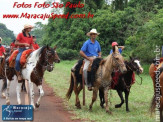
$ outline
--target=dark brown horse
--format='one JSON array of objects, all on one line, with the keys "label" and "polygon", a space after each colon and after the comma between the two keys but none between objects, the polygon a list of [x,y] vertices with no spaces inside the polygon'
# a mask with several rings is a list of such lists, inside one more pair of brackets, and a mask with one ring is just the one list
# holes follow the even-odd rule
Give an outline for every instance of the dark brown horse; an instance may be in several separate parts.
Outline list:
[{"label": "dark brown horse", "polygon": [[[53,62],[59,63],[60,61],[59,57],[58,56],[56,51],[56,47],[52,48],[51,48],[48,46],[44,46],[40,48],[39,49],[32,52],[27,60],[27,62],[26,67],[21,70],[22,77],[23,79],[28,81],[30,90],[31,104],[34,108],[35,110],[34,99],[34,95],[33,84],[35,84],[38,88],[40,91],[40,95],[36,103],[36,107],[39,107],[41,98],[44,94],[44,92],[42,86],[42,81],[45,70],[46,70],[50,72],[53,70],[54,66]],[[6,104],[8,105],[10,104],[9,93],[10,84],[16,74],[15,71],[15,69],[13,68],[8,67],[6,70],[7,82],[7,89]],[[18,104],[21,104],[20,94],[21,92],[21,87],[23,80],[22,82],[18,82],[17,85],[16,89],[17,93],[17,100]],[[16,79],[17,81],[17,76]]]},{"label": "dark brown horse", "polygon": [[[108,103],[108,90],[110,89],[111,81],[111,73],[112,73],[114,68],[119,68],[121,72],[123,72],[127,71],[127,70],[124,64],[124,60],[123,58],[118,51],[118,47],[116,45],[113,49],[113,54],[109,55],[105,60],[104,59],[97,70],[96,74],[95,75],[96,78],[93,84],[94,88],[93,89],[93,94],[92,101],[89,107],[91,111],[93,104],[94,103],[97,97],[97,93],[99,89],[99,88],[103,88],[105,96],[106,110],[106,112],[111,113],[109,110]],[[82,75],[78,72],[80,72],[79,70],[82,64],[82,63],[79,62],[77,66],[76,64],[75,70],[76,68],[75,73],[73,72],[71,72],[71,77],[70,86],[68,91],[66,95],[66,96],[69,100],[73,91],[74,90],[76,97],[76,101],[75,106],[76,104],[77,108],[81,108],[80,101],[78,96],[83,87],[82,86]],[[79,82],[81,84],[78,86]]]},{"label": "dark brown horse", "polygon": [[[115,108],[119,108],[123,105],[124,101],[123,94],[122,94],[124,91],[125,95],[126,111],[129,112],[128,102],[128,98],[129,96],[130,90],[132,83],[132,78],[134,70],[137,74],[139,74],[143,73],[143,69],[140,64],[140,61],[138,59],[134,58],[131,58],[130,56],[130,61],[125,61],[126,69],[127,67],[127,72],[123,74],[120,74],[119,78],[118,79],[118,83],[116,84],[114,84],[114,88],[111,89],[116,90],[121,100],[121,103],[116,105],[115,104]],[[100,104],[103,109],[104,102],[105,104],[104,98],[104,94],[100,89],[99,91],[99,95],[101,103]],[[114,81],[111,82],[114,83]]]},{"label": "dark brown horse", "polygon": [[[163,62],[161,63],[159,65],[158,61],[159,62],[158,60],[154,60],[152,64],[151,64],[149,69],[149,73],[153,81],[154,93],[154,94],[151,104],[151,112],[152,112],[156,111],[156,115],[157,113],[156,118],[161,120],[159,121],[162,122],[163,122],[163,96],[162,98],[163,92]],[[163,59],[161,59],[162,61],[163,61]]]}]

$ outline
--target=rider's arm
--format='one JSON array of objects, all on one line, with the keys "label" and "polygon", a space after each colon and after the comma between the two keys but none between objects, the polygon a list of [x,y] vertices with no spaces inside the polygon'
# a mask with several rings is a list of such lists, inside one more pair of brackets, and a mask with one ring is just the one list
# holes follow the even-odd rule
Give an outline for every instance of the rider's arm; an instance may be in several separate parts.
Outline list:
[{"label": "rider's arm", "polygon": [[92,61],[92,59],[90,57],[86,56],[84,52],[81,50],[80,51],[80,55],[84,58],[90,61]]},{"label": "rider's arm", "polygon": [[118,46],[118,48],[121,48],[122,50],[126,47],[124,46]]},{"label": "rider's arm", "polygon": [[19,43],[18,39],[17,41],[16,39],[15,44],[17,46],[22,46],[29,47],[30,45],[26,43]]},{"label": "rider's arm", "polygon": [[98,54],[98,57],[102,58],[101,57],[102,53],[100,51]]}]

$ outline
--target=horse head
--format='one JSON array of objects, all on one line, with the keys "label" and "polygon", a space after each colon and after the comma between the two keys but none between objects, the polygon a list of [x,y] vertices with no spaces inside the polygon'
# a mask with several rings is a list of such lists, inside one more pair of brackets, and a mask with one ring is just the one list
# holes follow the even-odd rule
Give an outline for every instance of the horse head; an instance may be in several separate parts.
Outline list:
[{"label": "horse head", "polygon": [[121,72],[122,73],[128,72],[127,71],[126,67],[124,63],[124,59],[122,55],[119,53],[118,48],[117,46],[114,46],[113,49],[112,57],[113,65],[114,68],[118,68]]},{"label": "horse head", "polygon": [[40,56],[42,60],[41,60],[43,65],[47,71],[51,72],[53,70],[54,66],[54,64],[52,63],[56,62],[54,63],[59,63],[60,61],[59,56],[58,56],[56,51],[56,47],[52,48],[47,45],[47,46],[42,47],[42,49],[40,53],[41,56]]},{"label": "horse head", "polygon": [[130,55],[130,66],[129,66],[134,72],[135,70],[137,74],[142,74],[143,73],[143,69],[141,65],[140,64],[140,60],[137,58],[132,58]]}]

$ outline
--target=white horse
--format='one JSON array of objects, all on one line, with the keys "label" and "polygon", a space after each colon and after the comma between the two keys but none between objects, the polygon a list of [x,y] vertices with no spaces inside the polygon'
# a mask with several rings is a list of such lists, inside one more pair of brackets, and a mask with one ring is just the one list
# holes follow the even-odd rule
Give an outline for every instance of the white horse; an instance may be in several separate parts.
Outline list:
[{"label": "white horse", "polygon": [[[34,93],[33,84],[36,84],[40,92],[40,95],[36,103],[36,107],[39,107],[41,98],[44,94],[44,92],[42,86],[42,81],[45,70],[49,71],[50,72],[52,71],[54,67],[53,65],[54,62],[59,63],[60,61],[59,57],[58,56],[56,50],[55,52],[56,48],[55,46],[54,49],[49,47],[50,46],[44,46],[40,48],[39,49],[34,51],[30,54],[28,60],[27,58],[27,62],[26,67],[21,70],[21,72],[23,80],[27,80],[29,84],[30,93],[31,103],[35,110],[34,99]],[[7,87],[6,104],[9,105],[10,105],[9,92],[9,90],[11,82],[16,74],[15,69],[13,68],[8,67],[6,70],[7,83]],[[22,82],[18,82],[16,88],[17,97],[17,101],[20,106],[21,103],[20,95],[21,91],[21,88]],[[15,80],[16,79],[18,81],[16,76]]]}]

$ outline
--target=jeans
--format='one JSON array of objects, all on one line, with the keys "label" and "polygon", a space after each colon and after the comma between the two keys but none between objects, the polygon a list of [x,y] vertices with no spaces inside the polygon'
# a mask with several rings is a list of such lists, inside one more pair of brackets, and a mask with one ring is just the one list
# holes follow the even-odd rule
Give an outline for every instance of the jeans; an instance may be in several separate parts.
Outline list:
[{"label": "jeans", "polygon": [[19,73],[20,69],[20,59],[23,52],[24,50],[25,52],[26,48],[19,48],[19,50],[18,54],[16,58],[15,67],[16,71],[18,71]]}]

